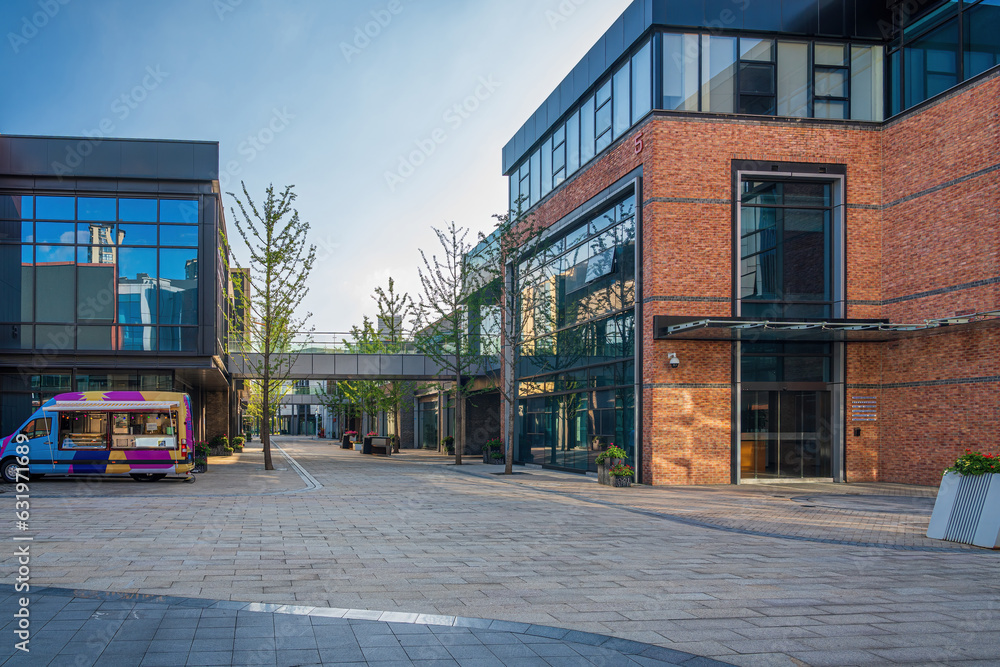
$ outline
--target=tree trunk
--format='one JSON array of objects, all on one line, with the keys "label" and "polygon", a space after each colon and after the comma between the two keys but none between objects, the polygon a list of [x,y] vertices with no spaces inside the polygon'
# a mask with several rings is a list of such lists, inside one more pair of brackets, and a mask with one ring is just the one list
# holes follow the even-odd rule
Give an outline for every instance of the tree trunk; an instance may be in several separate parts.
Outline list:
[{"label": "tree trunk", "polygon": [[270,377],[270,373],[265,369],[263,385],[263,398],[261,428],[261,435],[264,457],[264,468],[269,471],[274,469],[271,456],[270,443],[271,409],[270,411],[270,389],[269,385]]},{"label": "tree trunk", "polygon": [[455,393],[455,439],[454,443],[455,449],[455,465],[462,465],[462,455],[465,443],[463,423],[462,422],[462,416],[464,412],[461,390],[461,373],[456,374]]}]

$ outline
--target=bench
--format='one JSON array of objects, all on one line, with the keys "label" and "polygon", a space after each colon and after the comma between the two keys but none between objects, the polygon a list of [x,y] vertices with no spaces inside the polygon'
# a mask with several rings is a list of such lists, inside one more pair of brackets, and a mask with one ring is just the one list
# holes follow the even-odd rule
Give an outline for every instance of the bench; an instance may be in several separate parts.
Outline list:
[{"label": "bench", "polygon": [[378,455],[391,456],[391,446],[390,439],[386,437],[374,437],[365,438],[363,453],[367,454]]}]

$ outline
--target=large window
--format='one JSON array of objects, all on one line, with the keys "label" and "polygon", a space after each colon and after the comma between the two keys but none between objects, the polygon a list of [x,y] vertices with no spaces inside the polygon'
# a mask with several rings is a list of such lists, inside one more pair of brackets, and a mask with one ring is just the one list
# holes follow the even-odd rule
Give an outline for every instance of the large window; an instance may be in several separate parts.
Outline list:
[{"label": "large window", "polygon": [[903,28],[889,48],[890,104],[891,113],[895,114],[943,92],[959,83],[1000,64],[1000,0],[967,1],[947,3]]},{"label": "large window", "polygon": [[804,319],[832,317],[832,223],[833,215],[832,184],[823,182],[746,180],[742,183],[739,234],[740,265],[739,270],[739,288],[740,315],[746,317]]},{"label": "large window", "polygon": [[0,278],[0,346],[7,349],[90,350],[94,351],[143,350],[195,351],[197,345],[198,306],[199,204],[197,200],[101,196],[89,197],[0,195],[0,258],[8,268]]},{"label": "large window", "polygon": [[546,243],[541,266],[520,265],[517,277],[519,291],[518,318],[525,339],[516,368],[520,400],[518,420],[519,438],[518,460],[577,470],[596,470],[595,457],[613,443],[623,447],[634,457],[634,307],[635,199],[630,197],[593,214]]}]

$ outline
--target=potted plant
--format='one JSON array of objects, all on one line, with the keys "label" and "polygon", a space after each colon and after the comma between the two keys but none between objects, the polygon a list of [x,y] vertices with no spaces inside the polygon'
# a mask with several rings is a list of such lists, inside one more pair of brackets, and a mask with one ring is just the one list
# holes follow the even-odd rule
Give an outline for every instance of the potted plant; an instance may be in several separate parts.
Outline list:
[{"label": "potted plant", "polygon": [[445,448],[448,454],[454,454],[454,436],[447,436],[442,440],[442,444]]},{"label": "potted plant", "polygon": [[627,454],[622,448],[618,447],[611,443],[607,449],[598,454],[596,461],[598,468],[598,484],[611,485],[613,482],[609,471],[613,466],[622,464],[627,458]]},{"label": "potted plant", "polygon": [[341,448],[344,449],[353,449],[353,440],[357,435],[356,431],[351,430],[343,432]]},{"label": "potted plant", "polygon": [[612,482],[611,485],[615,487],[630,487],[634,477],[634,471],[628,464],[620,463],[609,468],[608,472]]},{"label": "potted plant", "polygon": [[244,436],[235,436],[232,441],[232,445],[233,449],[237,452],[242,452],[244,447],[245,441]]},{"label": "potted plant", "polygon": [[927,532],[929,538],[946,540],[994,549],[1000,548],[1000,456],[967,450],[951,467],[945,469]]},{"label": "potted plant", "polygon": [[205,441],[196,441],[194,448],[194,464],[195,462],[194,472],[206,472],[208,468],[208,459],[210,450],[209,443]]},{"label": "potted plant", "polygon": [[503,463],[504,454],[503,451],[503,442],[499,439],[492,439],[487,441],[483,448],[483,462],[487,464],[492,463]]},{"label": "potted plant", "polygon": [[211,441],[211,455],[220,456],[226,455],[224,450],[229,447],[229,441],[227,435],[223,434],[224,435],[213,437]]}]

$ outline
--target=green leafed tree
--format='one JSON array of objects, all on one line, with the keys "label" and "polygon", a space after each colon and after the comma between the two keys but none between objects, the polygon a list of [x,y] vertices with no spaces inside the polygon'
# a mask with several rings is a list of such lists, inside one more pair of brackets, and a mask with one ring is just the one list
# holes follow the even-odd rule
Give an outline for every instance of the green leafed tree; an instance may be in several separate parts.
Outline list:
[{"label": "green leafed tree", "polygon": [[472,322],[481,311],[476,302],[485,285],[470,261],[469,252],[473,247],[466,241],[470,231],[451,222],[444,230],[432,228],[440,245],[440,253],[429,256],[421,249],[422,266],[418,268],[422,289],[421,299],[417,307],[418,334],[416,339],[422,351],[442,368],[442,376],[450,381],[455,409],[455,463],[460,466],[465,445],[463,396],[468,392],[464,381],[481,372],[483,358],[478,349],[471,345],[469,330],[478,330],[478,322]]},{"label": "green leafed tree", "polygon": [[297,356],[294,337],[304,335],[311,313],[299,314],[299,308],[309,290],[308,279],[316,258],[316,247],[308,243],[309,223],[300,219],[298,212],[292,207],[296,197],[292,186],[287,186],[278,194],[272,185],[267,188],[262,205],[258,206],[248,192],[245,184],[241,183],[243,197],[228,193],[235,201],[237,208],[231,208],[233,220],[249,252],[249,281],[240,281],[239,293],[235,295],[249,312],[245,316],[245,334],[236,338],[237,354],[241,357],[246,371],[258,381],[260,394],[261,434],[266,470],[273,470],[270,443],[271,418],[276,412]]},{"label": "green leafed tree", "polygon": [[[373,297],[377,305],[378,312],[379,334],[381,341],[382,354],[401,354],[406,344],[406,325],[416,316],[416,308],[408,293],[400,294],[396,292],[393,278],[389,276],[387,288],[376,287]],[[386,412],[394,415],[394,446],[398,452],[400,440],[400,410],[403,400],[413,392],[415,383],[399,380],[391,380],[384,385],[384,407]]]}]

